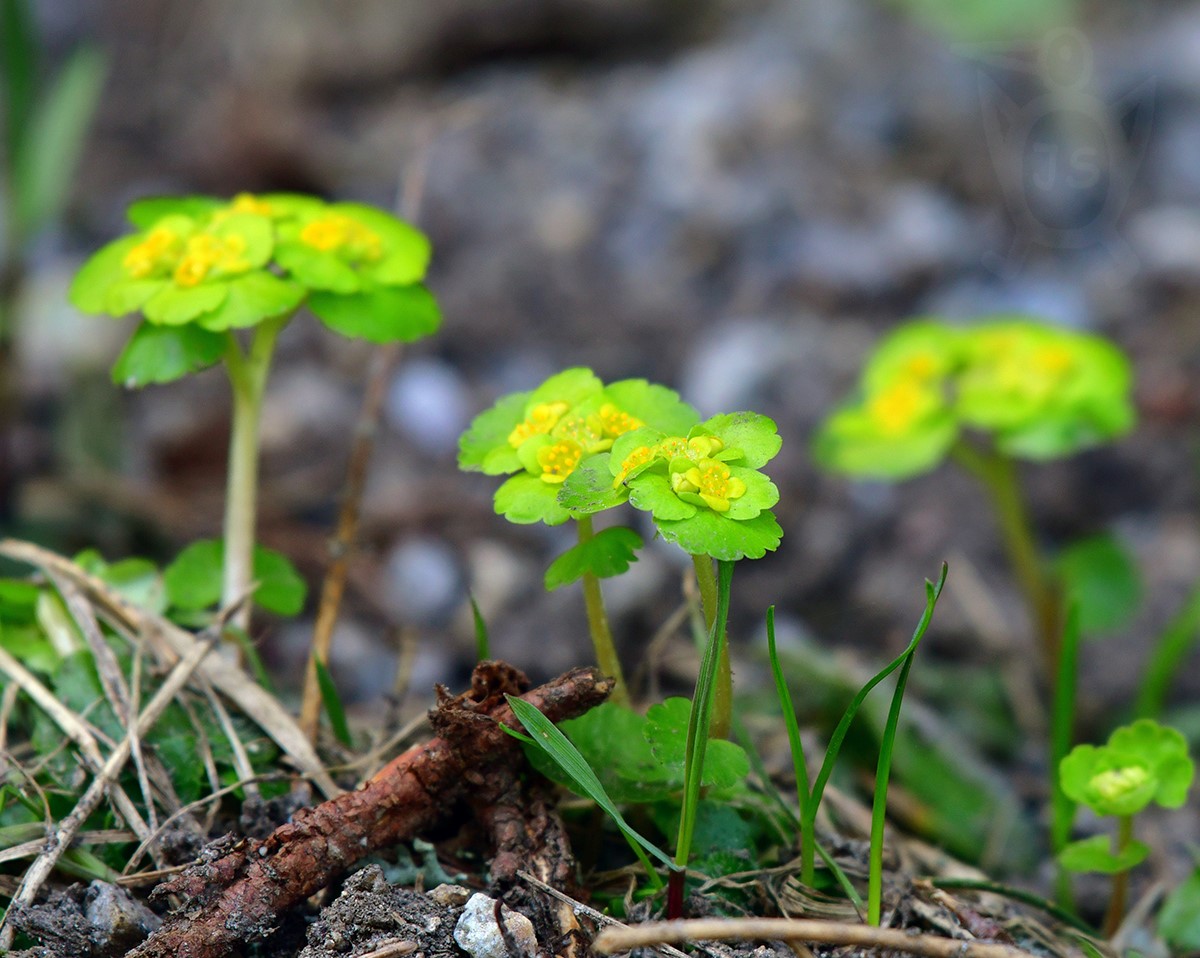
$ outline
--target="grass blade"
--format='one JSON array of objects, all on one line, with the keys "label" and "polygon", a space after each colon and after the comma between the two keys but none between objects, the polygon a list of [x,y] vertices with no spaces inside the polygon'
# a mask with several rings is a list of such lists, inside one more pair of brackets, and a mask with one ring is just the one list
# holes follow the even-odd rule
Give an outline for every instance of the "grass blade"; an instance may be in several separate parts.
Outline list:
[{"label": "grass blade", "polygon": [[947,568],[944,563],[938,585],[926,581],[927,603],[925,613],[903,658],[881,741],[873,799],[869,857],[868,896],[868,925],[879,926],[881,919],[882,887],[882,857],[888,781],[890,777],[891,765],[901,708],[908,678],[918,645],[928,626],[946,577]]},{"label": "grass blade", "polygon": [[476,648],[476,663],[491,659],[489,632],[486,622],[473,595],[469,599],[473,617]]},{"label": "grass blade", "polygon": [[1183,606],[1162,632],[1147,663],[1145,674],[1140,685],[1135,707],[1135,718],[1161,718],[1170,684],[1180,672],[1184,658],[1200,638],[1200,586],[1196,586],[1189,595]]},{"label": "grass blade", "polygon": [[321,698],[333,732],[338,741],[348,748],[353,747],[353,741],[346,718],[345,711],[335,684],[326,665],[314,656],[314,662]]},{"label": "grass blade", "polygon": [[[565,735],[532,704],[510,695],[505,696],[516,717],[530,735],[526,740],[532,742],[550,757],[570,780],[579,793],[588,797],[611,817],[642,862],[656,887],[661,887],[662,882],[646,857],[647,851],[669,868],[675,867],[670,857],[630,826],[608,794],[588,763]],[[511,734],[524,738],[512,730],[507,730]]]}]

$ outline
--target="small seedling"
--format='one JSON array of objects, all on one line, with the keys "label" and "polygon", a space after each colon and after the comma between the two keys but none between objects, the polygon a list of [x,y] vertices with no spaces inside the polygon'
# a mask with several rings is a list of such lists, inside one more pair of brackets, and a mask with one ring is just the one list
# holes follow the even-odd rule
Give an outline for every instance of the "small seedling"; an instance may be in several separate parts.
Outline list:
[{"label": "small seedling", "polygon": [[1069,844],[1059,853],[1059,860],[1066,869],[1077,872],[1101,872],[1113,875],[1113,889],[1104,923],[1105,935],[1114,934],[1124,913],[1129,871],[1147,857],[1150,848],[1133,838],[1133,817],[1153,802],[1166,808],[1180,808],[1185,802],[1195,772],[1185,739],[1178,731],[1149,719],[1142,719],[1114,731],[1104,746],[1081,745],[1074,748],[1059,764],[1061,788],[1068,799],[1088,807],[1098,816],[1117,818],[1115,847],[1108,835],[1098,835]]},{"label": "small seedling", "polygon": [[1026,318],[997,318],[963,328],[928,319],[901,326],[878,346],[864,369],[857,397],[826,420],[815,441],[815,455],[825,467],[856,477],[896,481],[930,471],[951,458],[977,478],[991,499],[1013,570],[1023,590],[1040,643],[1048,683],[1056,676],[1062,623],[1063,580],[1070,575],[1071,563],[1064,563],[1062,577],[1041,557],[1016,476],[1016,460],[1049,461],[1117,438],[1133,427],[1134,415],[1130,399],[1131,374],[1128,360],[1116,346],[1097,336],[1059,329]]},{"label": "small seedling", "polygon": [[[222,607],[247,599],[253,579],[258,457],[258,426],[266,380],[279,334],[301,307],[306,307],[334,332],[375,342],[410,341],[434,332],[441,320],[434,300],[422,284],[430,253],[428,240],[412,226],[382,211],[357,203],[327,203],[312,197],[288,194],[240,195],[228,202],[206,197],[158,198],[134,202],[127,214],[137,232],[106,245],[86,262],[71,284],[71,302],[84,312],[120,316],[137,312],[143,319],[113,368],[114,381],[132,387],[168,382],[223,362],[232,387],[233,409],[224,530]],[[247,601],[232,622],[245,631],[251,610]]]}]

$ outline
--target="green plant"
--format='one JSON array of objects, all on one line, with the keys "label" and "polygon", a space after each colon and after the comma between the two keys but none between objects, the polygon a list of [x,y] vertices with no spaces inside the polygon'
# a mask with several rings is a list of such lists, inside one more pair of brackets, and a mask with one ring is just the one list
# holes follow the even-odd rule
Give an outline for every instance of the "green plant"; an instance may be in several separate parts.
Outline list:
[{"label": "green plant", "polygon": [[1104,746],[1078,745],[1058,765],[1062,791],[1071,801],[1088,806],[1097,816],[1117,818],[1117,831],[1115,848],[1107,835],[1098,835],[1067,844],[1058,855],[1063,867],[1076,872],[1101,872],[1113,875],[1113,889],[1103,928],[1108,935],[1114,934],[1124,913],[1129,871],[1149,855],[1149,847],[1133,838],[1133,816],[1153,802],[1169,809],[1183,806],[1195,772],[1185,738],[1177,731],[1149,719],[1141,719],[1115,730]]},{"label": "green plant", "polygon": [[1068,331],[1024,318],[1000,317],[961,327],[930,319],[905,324],[879,344],[865,366],[856,397],[828,418],[813,443],[817,460],[829,469],[856,477],[894,481],[925,473],[951,458],[978,479],[992,503],[1013,571],[1022,589],[1039,642],[1048,683],[1056,674],[1062,623],[1062,594],[1069,588],[1079,594],[1073,569],[1094,570],[1098,556],[1061,564],[1058,571],[1042,558],[1017,479],[1016,460],[1044,461],[1061,458],[1122,435],[1133,426],[1134,416],[1129,394],[1131,378],[1128,360],[1116,346],[1097,336]]},{"label": "green plant", "polygon": [[495,493],[495,511],[516,524],[544,523],[552,526],[575,520],[579,544],[559,559],[547,570],[546,585],[550,590],[581,578],[591,638],[600,668],[617,681],[616,702],[628,702],[628,694],[603,603],[599,580],[626,570],[642,540],[630,529],[608,529],[596,535],[591,518],[596,508],[570,508],[561,501],[565,483],[588,458],[605,457],[618,438],[649,423],[668,431],[685,431],[699,416],[671,390],[639,380],[626,380],[605,386],[589,369],[579,367],[562,371],[531,391],[508,395],[477,417],[460,439],[459,466],[466,470],[510,476]]},{"label": "green plant", "polygon": [[142,320],[113,368],[114,381],[133,387],[169,382],[222,362],[232,388],[233,412],[224,525],[222,607],[244,602],[232,621],[244,631],[249,621],[257,501],[258,425],[266,382],[278,335],[302,306],[337,333],[376,342],[417,339],[438,329],[441,314],[422,282],[430,255],[428,240],[415,228],[382,211],[357,203],[327,203],[312,197],[288,194],[240,195],[228,202],[206,197],[158,198],[135,201],[127,213],[136,231],[103,247],[84,264],[71,284],[70,300],[84,312],[117,316],[140,312]]},{"label": "green plant", "polygon": [[881,740],[876,775],[876,788],[873,805],[869,864],[868,919],[871,924],[879,924],[881,910],[883,829],[886,809],[886,794],[900,711],[908,675],[918,646],[928,628],[946,579],[947,568],[944,564],[938,582],[926,582],[926,607],[907,647],[901,653],[860,688],[845,710],[828,743],[820,769],[811,786],[791,695],[777,651],[774,624],[774,609],[769,609],[767,619],[768,654],[791,751],[797,786],[798,818],[801,841],[801,880],[808,885],[814,885],[816,850],[815,823],[821,800],[846,735],[854,718],[873,688],[899,668],[900,672]]}]

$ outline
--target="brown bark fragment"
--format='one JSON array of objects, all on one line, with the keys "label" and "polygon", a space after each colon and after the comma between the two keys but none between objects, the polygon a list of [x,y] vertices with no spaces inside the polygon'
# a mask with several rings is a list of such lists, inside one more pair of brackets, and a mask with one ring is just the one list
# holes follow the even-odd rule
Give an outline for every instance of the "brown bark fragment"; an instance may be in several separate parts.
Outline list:
[{"label": "brown bark fragment", "polygon": [[421,834],[494,781],[514,781],[513,769],[522,761],[517,742],[500,727],[520,728],[503,694],[520,694],[555,722],[579,715],[605,700],[613,685],[595,669],[576,669],[530,692],[524,674],[502,662],[485,662],[476,667],[470,691],[454,697],[439,688],[439,705],[429,716],[438,737],[397,757],[361,788],[301,812],[263,841],[249,840],[219,847],[172,881],[162,884],[155,894],[181,894],[187,902],[169,917],[163,927],[129,955],[133,958],[217,958],[272,930],[279,915],[321,889],[365,855]]}]

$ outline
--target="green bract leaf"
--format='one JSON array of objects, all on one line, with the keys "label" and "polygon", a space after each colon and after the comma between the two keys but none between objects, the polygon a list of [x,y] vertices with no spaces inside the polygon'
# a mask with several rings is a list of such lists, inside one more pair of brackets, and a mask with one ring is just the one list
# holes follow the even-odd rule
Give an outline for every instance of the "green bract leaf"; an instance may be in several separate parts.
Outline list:
[{"label": "green bract leaf", "polygon": [[699,425],[700,434],[709,434],[719,437],[729,450],[736,449],[741,451],[741,459],[732,460],[752,469],[759,469],[773,458],[780,451],[782,440],[777,434],[775,422],[766,416],[751,412],[737,412],[714,416]]},{"label": "green bract leaf", "polygon": [[617,381],[604,388],[605,397],[623,411],[664,434],[683,435],[699,420],[699,415],[692,406],[682,401],[677,393],[665,387],[639,379]]},{"label": "green bract leaf", "polygon": [[668,477],[660,471],[647,471],[640,474],[630,488],[629,501],[638,509],[651,512],[656,522],[687,520],[702,510],[695,505],[681,500],[672,489]]},{"label": "green bract leaf", "polygon": [[1073,800],[1087,805],[1099,815],[1133,815],[1152,801],[1169,808],[1181,807],[1194,776],[1194,766],[1189,756],[1186,741],[1178,731],[1148,719],[1140,719],[1132,724],[1116,729],[1105,746],[1079,745],[1060,762],[1059,771],[1063,793]]},{"label": "green bract leaf", "polygon": [[497,491],[494,498],[495,511],[515,523],[524,524],[543,522],[548,525],[558,525],[570,519],[570,514],[557,503],[558,486],[541,481],[539,477],[522,472],[509,478]]},{"label": "green bract leaf", "polygon": [[265,319],[281,316],[292,312],[299,306],[305,295],[303,287],[264,271],[257,270],[230,280],[227,287],[228,293],[223,303],[216,309],[202,316],[198,321],[205,329],[217,331],[254,326]]},{"label": "green bract leaf", "polygon": [[610,472],[610,454],[603,453],[585,458],[568,477],[562,485],[557,497],[559,504],[574,515],[591,515],[620,504],[627,499],[627,490],[623,485],[613,486],[613,478]]},{"label": "green bract leaf", "polygon": [[758,559],[777,548],[782,536],[782,530],[771,512],[765,511],[749,520],[732,520],[708,510],[698,510],[696,515],[690,519],[657,521],[657,526],[663,538],[674,542],[691,555],[707,555],[720,560],[734,561],[744,558]]},{"label": "green bract leaf", "polygon": [[1058,556],[1054,566],[1062,583],[1065,597],[1078,603],[1081,629],[1086,633],[1106,632],[1117,629],[1127,623],[1138,607],[1141,597],[1141,583],[1136,566],[1125,548],[1111,535],[1101,535],[1073,543]]},{"label": "green bract leaf", "polygon": [[1113,853],[1109,836],[1099,835],[1074,842],[1064,847],[1057,857],[1060,864],[1069,871],[1078,872],[1096,872],[1113,874],[1127,871],[1146,859],[1149,853],[1149,847],[1140,841],[1131,841],[1127,847],[1118,854]]},{"label": "green bract leaf", "polygon": [[874,395],[900,380],[914,380],[936,386],[957,371],[963,361],[964,332],[937,320],[906,322],[891,333],[877,345],[864,370],[862,380],[864,391]]},{"label": "green bract leaf", "polygon": [[522,468],[516,449],[508,442],[508,437],[523,417],[529,393],[515,393],[502,398],[491,408],[475,418],[460,439],[458,461],[459,467],[465,470],[478,470],[490,475],[510,474]]},{"label": "green bract leaf", "polygon": [[349,294],[319,291],[311,293],[308,303],[311,310],[326,326],[343,335],[380,343],[400,341],[411,342],[433,333],[440,325],[441,315],[435,300],[422,284],[403,286],[379,286]]},{"label": "green bract leaf", "polygon": [[[663,768],[682,779],[685,764],[687,731],[691,709],[690,700],[682,697],[672,697],[647,709],[644,735],[656,759]],[[729,789],[741,784],[749,773],[749,760],[742,747],[725,740],[713,739],[708,741],[704,756],[702,786],[720,789]]]},{"label": "green bract leaf", "polygon": [[589,571],[598,578],[608,578],[624,573],[636,558],[635,552],[643,545],[642,537],[633,530],[623,527],[613,527],[600,532],[555,559],[545,574],[545,586],[548,591],[576,581]]},{"label": "green bract leaf", "polygon": [[165,196],[145,198],[135,201],[128,208],[126,214],[128,220],[141,231],[149,230],[166,217],[179,215],[195,220],[205,219],[224,205],[221,200],[206,196],[194,196],[178,197]]},{"label": "green bract leaf", "polygon": [[[180,610],[193,611],[214,607],[221,599],[224,546],[222,540],[202,540],[189,545],[164,571],[164,580],[170,605]],[[258,584],[253,599],[264,609],[283,615],[295,615],[302,609],[306,593],[306,585],[288,559],[276,551],[259,546],[254,549],[253,574]]]},{"label": "green bract leaf", "polygon": [[361,286],[360,278],[353,268],[336,257],[326,255],[295,240],[290,241],[281,237],[275,249],[275,260],[290,276],[293,280],[310,289],[345,294],[357,292]]},{"label": "green bract leaf", "polygon": [[[826,468],[855,477],[892,480],[906,478],[931,470],[941,463],[958,436],[958,426],[950,410],[945,407],[935,393],[910,395],[906,385],[903,392],[883,393],[859,405],[844,408],[836,412],[823,424],[814,441],[813,452],[818,462]],[[902,416],[912,403],[914,419],[905,422]]]},{"label": "green bract leaf", "polygon": [[[124,315],[129,309],[113,310],[109,304],[109,296],[114,286],[127,282],[129,278],[121,265],[130,250],[141,242],[141,236],[128,236],[105,245],[87,260],[73,278],[68,293],[69,300],[78,309],[86,313]],[[156,283],[150,290],[157,288]]]},{"label": "green bract leaf", "polygon": [[141,387],[153,383],[165,383],[181,378],[189,373],[209,367],[220,360],[226,345],[226,337],[192,325],[169,327],[142,322],[114,364],[112,376],[114,383],[131,388]]},{"label": "green bract leaf", "polygon": [[142,308],[148,321],[165,325],[178,325],[191,322],[206,313],[216,309],[225,301],[228,292],[227,284],[215,283],[188,288],[184,288],[171,284],[163,284],[159,290],[144,303]]}]

